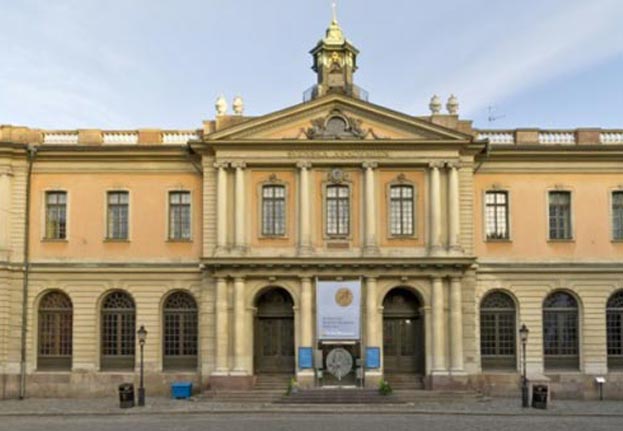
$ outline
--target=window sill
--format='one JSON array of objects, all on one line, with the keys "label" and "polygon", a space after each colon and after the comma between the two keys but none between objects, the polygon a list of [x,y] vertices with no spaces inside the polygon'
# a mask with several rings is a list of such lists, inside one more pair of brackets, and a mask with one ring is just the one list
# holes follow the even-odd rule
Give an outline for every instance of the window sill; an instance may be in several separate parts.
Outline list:
[{"label": "window sill", "polygon": [[415,235],[411,234],[412,235],[391,235],[387,238],[390,240],[416,240],[419,238]]},{"label": "window sill", "polygon": [[287,240],[290,238],[286,235],[260,235],[259,234],[258,239],[263,240]]},{"label": "window sill", "polygon": [[65,238],[66,239],[45,238],[43,238],[42,237],[41,242],[50,243],[66,243],[69,241]]},{"label": "window sill", "polygon": [[128,239],[117,239],[107,238],[102,242],[107,243],[130,243],[130,240]]},{"label": "window sill", "polygon": [[548,239],[547,242],[550,243],[574,243],[575,241],[575,239],[571,238],[567,239]]},{"label": "window sill", "polygon": [[171,238],[166,240],[167,243],[191,243],[194,241],[191,239],[171,239]]},{"label": "window sill", "polygon": [[612,239],[611,242],[615,244],[623,244],[623,239]]},{"label": "window sill", "polygon": [[512,243],[513,241],[509,238],[487,238],[486,237],[485,242],[490,243]]}]

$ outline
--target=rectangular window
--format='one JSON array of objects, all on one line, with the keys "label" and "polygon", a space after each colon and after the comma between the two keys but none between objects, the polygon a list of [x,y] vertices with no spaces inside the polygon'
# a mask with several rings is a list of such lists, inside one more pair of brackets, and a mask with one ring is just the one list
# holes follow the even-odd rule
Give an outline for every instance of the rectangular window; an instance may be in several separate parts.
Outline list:
[{"label": "rectangular window", "polygon": [[46,205],[46,218],[45,239],[66,239],[66,230],[67,226],[66,215],[67,193],[63,191],[51,191],[45,193]]},{"label": "rectangular window", "polygon": [[333,185],[327,187],[326,210],[326,234],[332,236],[347,236],[349,233],[350,211],[349,187],[341,185]]},{"label": "rectangular window", "polygon": [[113,191],[107,193],[108,217],[108,225],[107,238],[114,240],[124,240],[128,239],[128,223],[129,201],[129,193],[125,191]]},{"label": "rectangular window", "polygon": [[616,191],[612,193],[612,212],[613,234],[613,240],[623,240],[623,191]]},{"label": "rectangular window", "polygon": [[549,192],[549,238],[553,240],[568,240],[572,238],[571,213],[571,193],[566,191]]},{"label": "rectangular window", "polygon": [[508,221],[509,219],[508,192],[504,191],[487,191],[485,195],[485,215],[486,237],[488,240],[495,239],[509,239],[509,226]]},{"label": "rectangular window", "polygon": [[191,240],[191,194],[187,191],[177,191],[169,193],[169,240]]},{"label": "rectangular window", "polygon": [[390,229],[391,235],[413,235],[414,229],[414,219],[413,215],[414,199],[413,186],[397,185],[390,187]]},{"label": "rectangular window", "polygon": [[266,185],[262,187],[262,235],[267,236],[281,236],[285,235],[285,187],[281,185]]}]

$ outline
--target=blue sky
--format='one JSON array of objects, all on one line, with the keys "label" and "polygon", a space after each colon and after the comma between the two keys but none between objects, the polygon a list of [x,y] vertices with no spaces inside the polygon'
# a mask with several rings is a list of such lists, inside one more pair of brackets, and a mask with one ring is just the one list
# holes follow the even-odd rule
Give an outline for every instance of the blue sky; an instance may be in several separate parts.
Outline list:
[{"label": "blue sky", "polygon": [[[323,34],[331,17],[331,0],[0,0],[0,124],[15,124],[46,128],[200,128],[202,120],[214,117],[214,100],[222,93],[229,101],[238,94],[244,97],[247,115],[260,115],[301,102],[301,93],[315,82],[308,52]],[[478,128],[503,128],[535,126],[561,128],[588,126],[623,129],[623,0],[384,0],[339,0],[338,18],[347,36],[361,51],[356,82],[370,92],[370,101],[414,115],[427,115],[430,96],[437,92],[444,101],[455,92],[461,104],[461,117],[473,119]],[[487,122],[488,106],[495,106],[496,122]]]}]

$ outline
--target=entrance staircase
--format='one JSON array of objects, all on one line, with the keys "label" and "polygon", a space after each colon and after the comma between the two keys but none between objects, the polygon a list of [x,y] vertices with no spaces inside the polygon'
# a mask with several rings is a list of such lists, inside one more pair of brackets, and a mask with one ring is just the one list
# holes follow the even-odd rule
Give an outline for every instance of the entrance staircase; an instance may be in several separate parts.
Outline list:
[{"label": "entrance staircase", "polygon": [[285,374],[261,374],[256,377],[256,382],[254,386],[251,390],[211,390],[204,392],[203,398],[209,400],[219,403],[246,404],[267,404],[275,402],[283,397],[287,389],[288,384],[292,376]]},{"label": "entrance staircase", "polygon": [[385,377],[386,380],[394,390],[421,390],[425,389],[424,381],[423,380],[423,376],[415,374],[387,374]]}]

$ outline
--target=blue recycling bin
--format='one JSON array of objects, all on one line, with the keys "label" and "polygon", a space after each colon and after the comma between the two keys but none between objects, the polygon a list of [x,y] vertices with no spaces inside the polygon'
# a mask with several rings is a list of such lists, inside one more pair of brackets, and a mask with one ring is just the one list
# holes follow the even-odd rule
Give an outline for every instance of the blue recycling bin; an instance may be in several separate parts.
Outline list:
[{"label": "blue recycling bin", "polygon": [[192,394],[192,382],[175,382],[171,384],[171,390],[172,398],[177,399],[189,399]]}]

